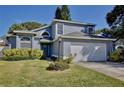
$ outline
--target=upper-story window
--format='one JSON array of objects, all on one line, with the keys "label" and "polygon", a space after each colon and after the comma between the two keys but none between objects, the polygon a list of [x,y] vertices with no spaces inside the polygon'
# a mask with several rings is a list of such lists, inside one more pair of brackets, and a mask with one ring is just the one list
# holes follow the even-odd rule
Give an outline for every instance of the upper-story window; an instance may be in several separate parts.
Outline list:
[{"label": "upper-story window", "polygon": [[22,36],[21,41],[30,41],[30,38],[28,37],[23,37]]},{"label": "upper-story window", "polygon": [[47,32],[43,32],[42,35],[43,38],[49,38],[50,36],[51,35]]},{"label": "upper-story window", "polygon": [[56,33],[60,34],[63,34],[63,24],[62,23],[58,23],[58,28],[57,26],[58,32]]}]

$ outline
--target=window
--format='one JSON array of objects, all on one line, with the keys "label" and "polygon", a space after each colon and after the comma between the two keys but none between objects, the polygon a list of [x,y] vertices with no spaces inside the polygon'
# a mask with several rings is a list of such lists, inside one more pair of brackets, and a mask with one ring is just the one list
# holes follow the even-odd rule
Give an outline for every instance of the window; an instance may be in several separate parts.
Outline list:
[{"label": "window", "polygon": [[49,38],[50,36],[48,32],[43,32],[42,35],[43,38]]},{"label": "window", "polygon": [[28,37],[25,36],[21,38],[20,47],[23,48],[31,48],[31,39],[32,38]]},{"label": "window", "polygon": [[63,24],[59,23],[58,26],[58,34],[63,34]]},{"label": "window", "polygon": [[28,37],[23,37],[22,36],[21,41],[30,41],[30,38]]}]

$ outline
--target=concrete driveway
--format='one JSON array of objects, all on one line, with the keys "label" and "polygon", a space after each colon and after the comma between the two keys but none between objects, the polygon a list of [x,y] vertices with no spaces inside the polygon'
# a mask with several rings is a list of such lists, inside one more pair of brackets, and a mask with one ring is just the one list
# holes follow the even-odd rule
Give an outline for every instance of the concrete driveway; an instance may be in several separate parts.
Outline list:
[{"label": "concrete driveway", "polygon": [[107,75],[121,80],[124,81],[124,64],[117,63],[111,62],[81,62],[77,63],[77,64],[82,66],[96,71]]}]

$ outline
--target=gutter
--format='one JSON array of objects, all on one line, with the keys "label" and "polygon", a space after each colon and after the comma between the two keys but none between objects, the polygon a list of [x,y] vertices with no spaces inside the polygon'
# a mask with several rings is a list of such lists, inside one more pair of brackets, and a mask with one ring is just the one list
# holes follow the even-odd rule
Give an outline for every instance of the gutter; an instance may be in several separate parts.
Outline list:
[{"label": "gutter", "polygon": [[61,36],[61,38],[66,38],[73,39],[77,39],[90,40],[97,40],[110,41],[116,41],[116,39],[112,39],[104,38],[86,38],[78,37],[66,36]]}]

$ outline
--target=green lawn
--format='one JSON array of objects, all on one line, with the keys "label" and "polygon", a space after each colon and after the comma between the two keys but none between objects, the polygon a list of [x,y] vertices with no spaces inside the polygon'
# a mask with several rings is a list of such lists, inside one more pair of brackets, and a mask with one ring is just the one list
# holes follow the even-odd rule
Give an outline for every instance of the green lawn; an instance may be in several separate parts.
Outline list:
[{"label": "green lawn", "polygon": [[25,61],[9,62],[5,62],[1,61],[0,64],[0,86],[15,86],[13,87],[22,86],[53,86],[51,87],[55,86],[59,87],[60,86],[66,87],[66,86],[70,87],[68,86],[98,86],[96,87],[105,86],[124,86],[124,82],[119,80],[115,79],[112,78],[102,74],[77,65],[73,64],[71,64],[71,68],[67,70],[63,71],[47,71],[46,68],[48,66],[48,62],[46,61],[34,60],[36,61],[31,61],[27,60],[29,61]]}]

